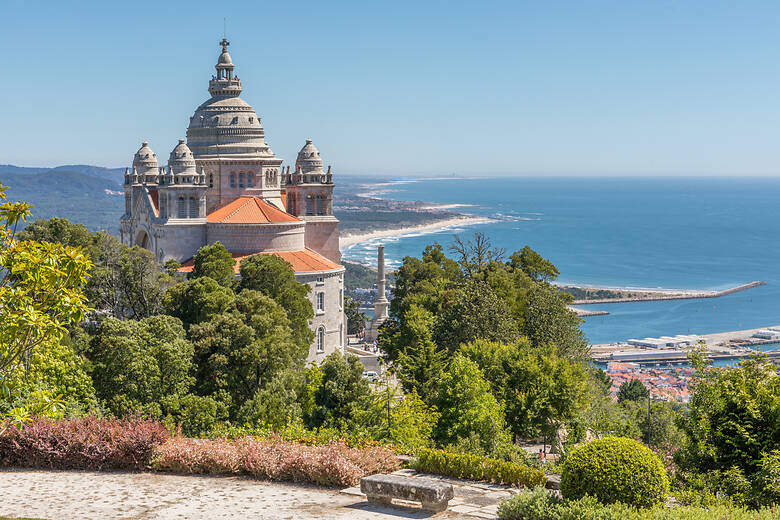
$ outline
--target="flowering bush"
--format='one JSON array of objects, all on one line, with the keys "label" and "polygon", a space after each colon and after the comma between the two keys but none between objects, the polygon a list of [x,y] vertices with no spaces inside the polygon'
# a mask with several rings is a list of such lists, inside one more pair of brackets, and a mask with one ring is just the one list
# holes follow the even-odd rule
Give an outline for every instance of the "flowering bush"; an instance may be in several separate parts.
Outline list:
[{"label": "flowering bush", "polygon": [[8,428],[0,435],[0,464],[5,466],[32,467],[55,469],[89,469],[93,470],[110,469],[141,470],[148,466],[156,448],[168,439],[168,433],[160,423],[134,418],[120,420],[86,417],[55,421],[45,418],[36,418],[25,424],[24,429]]},{"label": "flowering bush", "polygon": [[413,464],[414,469],[422,472],[469,479],[484,480],[500,484],[507,484],[522,487],[532,487],[546,484],[546,478],[542,471],[525,465],[464,453],[453,453],[441,450],[420,449]]},{"label": "flowering bush", "polygon": [[244,437],[236,439],[199,440],[182,438],[175,438],[160,446],[153,462],[153,469],[185,473],[232,474],[246,474],[262,479],[297,482],[306,482],[326,486],[347,486],[356,485],[362,476],[379,472],[391,472],[401,467],[392,451],[378,446],[360,449],[350,448],[342,441],[335,441],[325,445],[314,446],[283,440],[277,436],[263,439]]}]

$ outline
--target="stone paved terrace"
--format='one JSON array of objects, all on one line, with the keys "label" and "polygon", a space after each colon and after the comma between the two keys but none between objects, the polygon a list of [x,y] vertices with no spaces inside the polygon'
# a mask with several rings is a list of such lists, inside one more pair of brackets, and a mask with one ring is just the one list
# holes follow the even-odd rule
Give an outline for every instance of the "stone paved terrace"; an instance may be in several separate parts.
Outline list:
[{"label": "stone paved terrace", "polygon": [[[494,484],[464,480],[428,474],[422,474],[410,469],[404,469],[394,472],[394,474],[442,481],[453,485],[454,497],[450,502],[446,513],[455,514],[457,518],[479,519],[496,519],[498,506],[502,501],[510,497],[519,490],[515,488]],[[342,494],[360,497],[365,500],[365,495],[361,494],[359,487],[342,490]]]},{"label": "stone paved terrace", "polygon": [[[143,520],[160,519],[213,520],[243,518],[261,520],[321,519],[326,520],[384,520],[433,518],[437,520],[488,518],[496,518],[495,512],[501,499],[511,496],[512,491],[506,487],[427,475],[419,476],[446,480],[454,485],[455,495],[447,511],[435,515],[421,510],[417,504],[404,507],[384,507],[366,503],[363,496],[333,490],[298,484],[275,483],[240,477],[221,477],[143,473],[29,470],[2,468],[0,472],[1,491],[0,496],[0,516],[39,518],[49,520],[124,519]],[[400,474],[417,475],[409,470],[401,470]]]}]

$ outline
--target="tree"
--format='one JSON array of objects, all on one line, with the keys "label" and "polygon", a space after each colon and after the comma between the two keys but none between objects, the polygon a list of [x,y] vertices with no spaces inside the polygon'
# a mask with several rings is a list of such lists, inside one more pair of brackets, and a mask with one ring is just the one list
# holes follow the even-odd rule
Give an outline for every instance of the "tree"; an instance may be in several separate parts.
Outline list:
[{"label": "tree", "polygon": [[692,389],[689,414],[679,421],[686,438],[683,448],[677,453],[676,461],[685,469],[703,472],[715,470],[724,471],[736,466],[749,478],[759,469],[763,456],[780,445],[780,376],[777,372],[777,367],[762,354],[741,362],[739,366],[718,369],[698,367],[698,373],[691,385]]},{"label": "tree", "polygon": [[88,231],[86,227],[82,224],[71,223],[68,219],[55,217],[47,220],[39,219],[25,227],[26,228],[18,233],[18,240],[57,243],[67,246],[74,247],[80,247],[93,258],[97,255],[97,244],[96,235]]},{"label": "tree", "polygon": [[332,427],[347,427],[353,419],[355,411],[359,408],[364,398],[370,394],[369,383],[361,376],[364,370],[362,364],[357,356],[349,355],[346,359],[337,351],[328,356],[321,367],[322,381],[314,394],[315,407],[311,417],[311,427],[327,426]]},{"label": "tree", "polygon": [[17,370],[3,380],[7,387],[14,390],[12,398],[18,401],[24,401],[37,392],[45,392],[53,396],[62,396],[63,405],[72,412],[92,409],[96,403],[95,391],[92,380],[86,371],[85,361],[75,353],[73,349],[63,342],[53,340],[37,346],[32,350],[23,370]]},{"label": "tree", "polygon": [[576,314],[567,307],[567,302],[557,289],[551,286],[536,283],[529,291],[525,320],[521,331],[531,342],[535,346],[552,346],[563,356],[571,359],[580,360],[588,359],[589,351],[588,343],[579,327],[582,321]]},{"label": "tree", "polygon": [[381,337],[380,347],[384,346],[387,342],[404,345],[404,349],[397,353],[394,369],[404,389],[408,392],[414,391],[420,395],[424,402],[431,404],[436,402],[439,379],[446,365],[447,351],[441,349],[433,342],[432,338],[435,319],[432,314],[423,308],[413,304],[406,313],[403,323],[396,327],[394,333],[386,332]]},{"label": "tree", "polygon": [[649,391],[639,379],[632,379],[621,384],[619,388],[617,396],[618,402],[622,403],[626,401],[637,401],[646,400],[649,396]]},{"label": "tree", "polygon": [[548,260],[544,258],[537,252],[532,249],[528,246],[524,246],[522,250],[511,255],[510,260],[511,267],[519,268],[534,280],[540,282],[549,283],[556,279],[560,273],[556,267]]},{"label": "tree", "polygon": [[210,320],[190,326],[190,335],[194,345],[197,370],[197,388],[200,395],[210,395],[228,407],[231,418],[237,417],[241,408],[280,373],[290,369],[301,369],[309,348],[303,349],[296,343],[284,310],[269,297],[256,291],[244,290],[236,298],[234,311],[213,316]]},{"label": "tree", "polygon": [[163,299],[163,305],[167,313],[182,320],[186,329],[193,324],[205,321],[216,315],[226,312],[233,306],[235,296],[232,290],[219,284],[211,278],[205,277],[188,280],[169,288]]},{"label": "tree", "polygon": [[361,312],[359,308],[360,303],[349,297],[345,297],[344,304],[344,310],[347,321],[347,334],[359,334],[365,327],[367,318],[365,313]]},{"label": "tree", "polygon": [[308,349],[314,338],[314,334],[309,327],[309,322],[314,316],[313,307],[307,296],[310,290],[309,286],[296,281],[292,266],[281,258],[274,255],[264,254],[258,254],[245,259],[240,263],[241,289],[249,289],[259,291],[271,298],[284,308],[296,343]]},{"label": "tree", "polygon": [[98,232],[96,238],[98,251],[92,276],[85,290],[91,305],[101,313],[121,319],[131,318],[136,319],[162,314],[163,296],[168,287],[176,281],[164,271],[152,252],[137,246],[129,247],[119,242],[117,238],[104,232]]},{"label": "tree", "polygon": [[160,418],[178,409],[178,399],[187,395],[194,381],[190,374],[192,370],[193,346],[186,338],[181,322],[177,319],[169,316],[154,316],[137,320],[120,321],[112,317],[103,320],[91,341],[86,354],[91,363],[91,373],[98,396],[115,416],[121,416],[128,413],[143,412]]},{"label": "tree", "polygon": [[235,261],[230,252],[218,241],[213,244],[202,247],[199,249],[193,259],[194,265],[193,271],[189,275],[189,279],[196,279],[202,277],[209,277],[224,287],[232,289],[236,286],[236,279],[234,267]]},{"label": "tree", "polygon": [[504,302],[497,297],[488,284],[478,281],[468,281],[456,294],[451,304],[445,304],[436,321],[434,332],[435,343],[453,353],[461,344],[480,339],[508,342],[515,341],[518,337],[517,326]]},{"label": "tree", "polygon": [[506,427],[503,405],[491,394],[489,385],[476,363],[457,352],[452,359],[446,371],[442,374],[439,387],[438,408],[441,415],[434,434],[440,444],[456,444],[459,440],[468,438],[473,435],[478,436],[480,444],[484,450],[490,452],[499,444],[507,442],[509,437]]},{"label": "tree", "polygon": [[573,419],[585,403],[587,375],[582,365],[570,362],[553,351],[533,347],[524,339],[512,344],[478,341],[465,345],[460,349],[463,355],[476,362],[490,383],[494,395],[506,403],[506,419],[514,434],[524,438],[554,435],[560,427]]},{"label": "tree", "polygon": [[431,407],[425,404],[418,394],[414,390],[406,394],[399,394],[392,386],[385,385],[380,389],[369,395],[360,408],[355,411],[355,423],[373,439],[379,441],[385,440],[397,446],[401,446],[407,449],[413,449],[430,446],[432,433],[438,420],[439,415],[435,407]]},{"label": "tree", "polygon": [[456,235],[453,240],[453,243],[450,249],[458,257],[458,261],[463,271],[468,277],[486,269],[491,263],[501,262],[505,252],[503,249],[493,248],[488,238],[482,233],[478,233],[473,234],[473,239],[465,241]]},{"label": "tree", "polygon": [[[35,349],[59,340],[68,324],[80,321],[87,310],[86,298],[81,291],[92,265],[87,254],[81,249],[54,243],[34,241],[17,241],[15,235],[17,225],[28,217],[31,205],[21,202],[0,204],[0,384],[30,358]],[[0,186],[0,200],[5,200],[7,187]]]}]

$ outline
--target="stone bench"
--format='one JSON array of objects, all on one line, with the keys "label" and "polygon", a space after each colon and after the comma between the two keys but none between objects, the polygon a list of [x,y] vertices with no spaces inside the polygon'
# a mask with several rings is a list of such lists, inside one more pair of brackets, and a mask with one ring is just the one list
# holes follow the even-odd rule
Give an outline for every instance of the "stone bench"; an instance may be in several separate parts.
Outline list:
[{"label": "stone bench", "polygon": [[449,500],[453,498],[454,494],[452,485],[434,480],[421,478],[416,478],[399,475],[377,474],[360,479],[360,491],[366,495],[369,502],[385,505],[391,505],[392,499],[422,502],[422,508],[429,511],[438,512],[446,510]]}]

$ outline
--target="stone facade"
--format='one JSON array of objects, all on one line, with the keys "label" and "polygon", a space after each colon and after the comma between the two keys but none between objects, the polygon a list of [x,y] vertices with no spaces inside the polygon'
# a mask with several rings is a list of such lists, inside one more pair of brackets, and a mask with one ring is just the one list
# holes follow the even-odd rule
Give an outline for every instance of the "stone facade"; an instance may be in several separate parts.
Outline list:
[{"label": "stone facade", "polygon": [[299,282],[308,284],[315,317],[312,323],[315,339],[310,350],[309,361],[320,361],[331,352],[344,349],[346,328],[343,307],[344,268],[340,264],[338,221],[332,214],[333,179],[330,167],[324,170],[320,153],[308,138],[298,155],[294,173],[282,166],[283,160],[275,155],[266,142],[261,120],[252,107],[239,97],[242,87],[227,49],[229,42],[223,38],[221,52],[208,88],[211,97],[197,108],[189,123],[186,142],[182,138],[171,152],[167,167],[160,167],[156,155],[145,141],[135,155],[132,167],[125,174],[125,214],[121,217],[120,232],[122,243],[151,249],[161,263],[172,259],[184,264],[183,271],[201,247],[219,241],[238,259],[254,254],[275,254],[290,261]]}]

